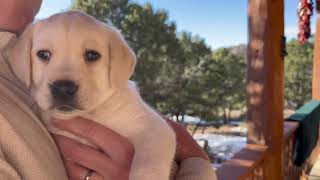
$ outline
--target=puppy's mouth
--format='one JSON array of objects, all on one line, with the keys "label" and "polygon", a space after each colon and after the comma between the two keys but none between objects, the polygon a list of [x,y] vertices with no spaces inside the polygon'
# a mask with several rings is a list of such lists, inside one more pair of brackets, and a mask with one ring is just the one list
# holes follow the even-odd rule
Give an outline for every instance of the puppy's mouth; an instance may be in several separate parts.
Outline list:
[{"label": "puppy's mouth", "polygon": [[75,117],[84,115],[87,112],[79,108],[76,107],[78,106],[64,105],[58,105],[60,106],[53,105],[48,112],[52,118],[53,117],[59,119],[69,119]]},{"label": "puppy's mouth", "polygon": [[71,112],[75,110],[76,110],[76,108],[72,106],[66,105],[60,105],[62,106],[58,106],[55,108],[59,111],[66,113]]},{"label": "puppy's mouth", "polygon": [[73,113],[77,111],[77,112],[80,111],[84,111],[81,108],[75,105],[67,104],[53,104],[50,109],[52,111],[56,113],[67,114],[69,114]]}]

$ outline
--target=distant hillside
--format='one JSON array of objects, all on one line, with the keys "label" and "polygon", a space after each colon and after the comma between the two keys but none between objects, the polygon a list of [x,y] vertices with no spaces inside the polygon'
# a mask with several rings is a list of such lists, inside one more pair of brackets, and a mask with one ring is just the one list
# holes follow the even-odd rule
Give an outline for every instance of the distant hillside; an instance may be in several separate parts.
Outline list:
[{"label": "distant hillside", "polygon": [[233,54],[238,55],[245,58],[245,60],[247,55],[246,53],[247,49],[247,45],[243,44],[239,44],[241,45],[235,45],[237,46],[230,47],[232,55]]}]

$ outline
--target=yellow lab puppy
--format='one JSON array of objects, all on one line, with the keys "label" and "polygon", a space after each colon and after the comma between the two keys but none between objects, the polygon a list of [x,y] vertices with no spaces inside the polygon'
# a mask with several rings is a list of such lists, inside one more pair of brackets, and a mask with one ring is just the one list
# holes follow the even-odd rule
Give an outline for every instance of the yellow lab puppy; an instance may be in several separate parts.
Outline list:
[{"label": "yellow lab puppy", "polygon": [[135,148],[135,153],[130,180],[165,180],[169,178],[170,167],[174,157],[176,143],[174,133],[162,118],[142,100],[133,82],[128,81],[134,70],[136,60],[135,55],[119,32],[114,28],[100,22],[92,17],[77,11],[71,11],[54,15],[47,19],[39,21],[29,26],[16,42],[11,53],[10,65],[17,76],[29,89],[42,111],[42,119],[52,133],[65,135],[83,142],[81,139],[51,126],[50,119],[55,118],[67,120],[74,117],[79,116],[91,119],[108,127],[131,140]]}]

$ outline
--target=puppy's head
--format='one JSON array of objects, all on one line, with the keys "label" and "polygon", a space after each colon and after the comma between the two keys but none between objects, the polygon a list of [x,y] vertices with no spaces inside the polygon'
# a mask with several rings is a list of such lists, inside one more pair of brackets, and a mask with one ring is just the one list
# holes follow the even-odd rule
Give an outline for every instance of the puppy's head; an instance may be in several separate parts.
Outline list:
[{"label": "puppy's head", "polygon": [[19,80],[28,87],[42,110],[64,113],[71,112],[75,110],[87,111],[105,101],[110,93],[116,92],[126,87],[135,67],[136,59],[134,54],[118,30],[102,23],[83,13],[74,11],[57,14],[29,26],[19,38],[12,49],[9,61],[12,68]]}]

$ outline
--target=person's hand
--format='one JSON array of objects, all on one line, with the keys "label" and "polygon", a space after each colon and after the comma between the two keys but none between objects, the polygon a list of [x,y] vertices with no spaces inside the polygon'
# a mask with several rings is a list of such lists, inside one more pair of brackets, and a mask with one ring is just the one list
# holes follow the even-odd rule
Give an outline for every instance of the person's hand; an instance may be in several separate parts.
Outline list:
[{"label": "person's hand", "polygon": [[184,160],[193,157],[197,157],[202,158],[206,160],[210,160],[209,159],[207,155],[192,137],[185,127],[171,120],[169,120],[167,119],[168,124],[172,127],[171,128],[175,131],[177,140],[177,148],[175,157],[175,161],[178,163],[180,163]]},{"label": "person's hand", "polygon": [[19,33],[23,31],[27,25],[27,24],[31,23],[38,12],[40,8],[42,1],[43,0],[0,0],[0,31],[8,31],[16,33]]},{"label": "person's hand", "polygon": [[97,149],[66,137],[58,135],[53,135],[64,162],[67,173],[70,179],[75,180],[83,180],[91,170],[95,173],[90,176],[90,180],[104,180],[109,179],[124,180],[128,180],[134,155],[134,148],[127,138],[123,137],[115,132],[93,121],[80,118],[75,119],[66,121],[60,120],[55,120],[53,123],[55,127],[69,132],[88,141],[90,143],[97,147]]}]

